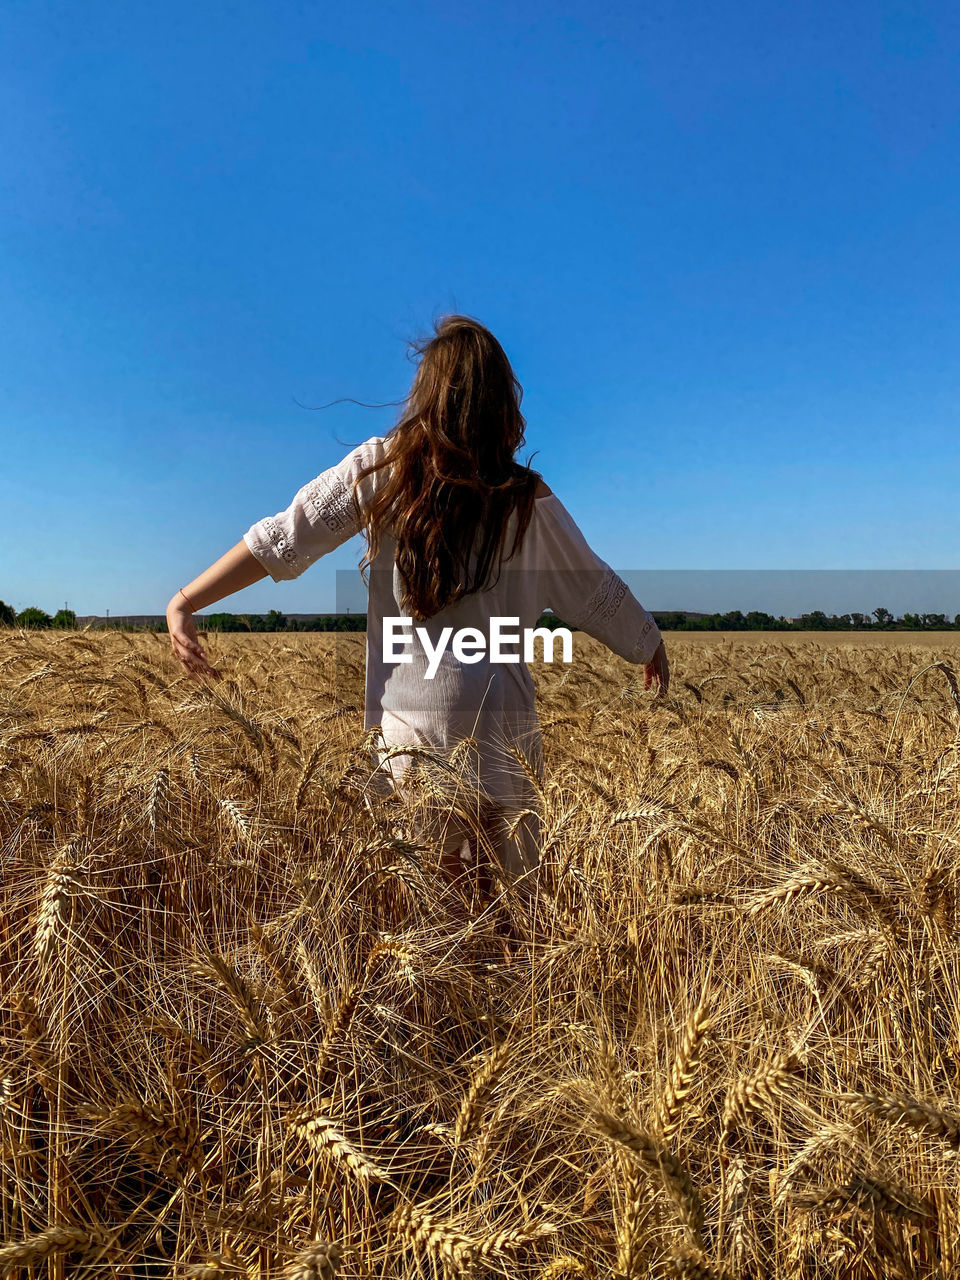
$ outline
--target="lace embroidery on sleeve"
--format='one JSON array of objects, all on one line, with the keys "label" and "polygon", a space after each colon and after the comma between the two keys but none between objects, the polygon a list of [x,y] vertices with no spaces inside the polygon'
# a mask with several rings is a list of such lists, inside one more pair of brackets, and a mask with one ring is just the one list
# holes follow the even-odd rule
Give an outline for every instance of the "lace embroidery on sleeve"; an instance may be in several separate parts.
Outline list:
[{"label": "lace embroidery on sleeve", "polygon": [[342,532],[356,522],[356,507],[352,493],[338,475],[334,472],[325,472],[320,475],[310,484],[306,496],[306,502],[312,510],[316,518],[326,525],[334,533]]},{"label": "lace embroidery on sleeve", "polygon": [[283,535],[276,521],[271,517],[265,517],[261,522],[269,537],[277,554],[289,565],[295,565],[299,557],[297,552],[293,546],[289,545],[288,541]]},{"label": "lace embroidery on sleeve", "polygon": [[613,569],[607,569],[603,579],[591,598],[586,609],[586,619],[610,620],[619,608],[627,592],[627,585]]},{"label": "lace embroidery on sleeve", "polygon": [[647,638],[653,626],[656,625],[655,619],[651,616],[644,624],[637,641],[632,651],[631,658],[636,659],[643,654],[647,646]]}]

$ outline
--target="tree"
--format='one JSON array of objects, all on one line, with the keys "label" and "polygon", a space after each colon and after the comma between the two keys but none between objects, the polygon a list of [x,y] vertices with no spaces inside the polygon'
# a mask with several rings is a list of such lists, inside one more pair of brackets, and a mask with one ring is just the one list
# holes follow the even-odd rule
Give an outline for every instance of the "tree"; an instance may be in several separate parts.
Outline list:
[{"label": "tree", "polygon": [[243,629],[240,621],[234,614],[227,612],[219,612],[207,615],[205,621],[205,630],[210,630],[226,632],[234,632]]},{"label": "tree", "polygon": [[16,626],[16,611],[0,599],[0,626]]},{"label": "tree", "polygon": [[883,627],[891,625],[894,620],[894,615],[887,609],[883,607],[879,607],[873,610],[873,616],[876,620],[878,626]]},{"label": "tree", "polygon": [[73,629],[76,625],[76,616],[75,611],[68,609],[59,609],[54,617],[52,623],[53,627],[60,629]]},{"label": "tree", "polygon": [[33,629],[48,628],[52,626],[53,620],[45,611],[35,607],[29,607],[17,614],[17,626]]},{"label": "tree", "polygon": [[740,610],[732,610],[722,615],[721,622],[722,629],[735,630],[741,630],[745,628],[746,620],[743,614]]},{"label": "tree", "polygon": [[773,616],[763,611],[753,611],[747,612],[745,624],[749,630],[769,630],[776,629],[777,623]]},{"label": "tree", "polygon": [[266,629],[270,631],[274,631],[285,630],[287,623],[287,619],[281,612],[275,609],[271,609],[267,615],[266,622]]},{"label": "tree", "polygon": [[803,629],[823,631],[831,629],[830,625],[830,621],[822,610],[814,610],[813,612],[802,614],[798,620],[801,624]]}]

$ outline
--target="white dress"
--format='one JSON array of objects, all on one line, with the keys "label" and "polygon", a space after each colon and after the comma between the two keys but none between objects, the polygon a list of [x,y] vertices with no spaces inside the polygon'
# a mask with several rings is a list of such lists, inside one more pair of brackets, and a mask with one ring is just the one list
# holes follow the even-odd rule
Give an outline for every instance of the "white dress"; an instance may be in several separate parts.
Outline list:
[{"label": "white dress", "polygon": [[[446,753],[465,738],[476,739],[478,783],[506,816],[537,807],[537,795],[522,764],[508,748],[519,748],[537,773],[543,761],[533,682],[519,648],[517,663],[460,662],[448,644],[433,679],[424,679],[429,659],[415,637],[407,648],[414,661],[396,664],[384,662],[383,619],[407,616],[400,606],[401,583],[394,563],[395,541],[385,538],[370,569],[366,642],[365,727],[381,726],[384,747],[417,745]],[[511,618],[510,633],[533,627],[547,608],[568,625],[600,640],[631,664],[649,663],[662,638],[652,615],[638,602],[620,576],[592,550],[562,502],[553,494],[538,499],[518,554],[504,563],[497,582],[456,602],[428,620],[412,624],[425,629],[435,649],[442,628],[476,628],[488,637],[491,617]],[[246,546],[275,582],[297,578],[319,558],[360,531],[362,524],[352,498],[354,480],[362,468],[383,455],[385,437],[374,437],[361,444],[336,465],[301,487],[285,510],[255,522],[243,536]],[[536,863],[535,841],[526,838],[504,844],[500,852],[508,871],[519,873]],[[365,478],[357,494],[362,509],[386,471]],[[389,762],[395,778],[403,774],[403,755]],[[505,547],[511,548],[516,515],[511,514]]]}]

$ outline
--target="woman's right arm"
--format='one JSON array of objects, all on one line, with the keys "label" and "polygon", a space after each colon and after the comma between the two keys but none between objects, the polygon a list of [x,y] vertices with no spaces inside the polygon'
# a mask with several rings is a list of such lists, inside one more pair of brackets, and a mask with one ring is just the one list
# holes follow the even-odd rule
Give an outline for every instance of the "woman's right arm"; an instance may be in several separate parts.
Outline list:
[{"label": "woman's right arm", "polygon": [[[381,455],[382,437],[372,437],[345,457],[300,488],[284,510],[256,521],[237,544],[172,598],[167,608],[167,621],[174,653],[190,674],[220,676],[207,660],[197,635],[192,613],[267,577],[276,582],[298,578],[310,565],[361,530],[361,512],[354,498],[353,483],[362,468]],[[370,480],[361,483],[361,495],[370,487]]]},{"label": "woman's right arm", "polygon": [[220,679],[220,672],[210,664],[200,643],[192,613],[267,577],[267,571],[252,554],[242,539],[215,562],[174,595],[167,606],[166,617],[173,652],[187,673],[198,677],[204,674]]}]

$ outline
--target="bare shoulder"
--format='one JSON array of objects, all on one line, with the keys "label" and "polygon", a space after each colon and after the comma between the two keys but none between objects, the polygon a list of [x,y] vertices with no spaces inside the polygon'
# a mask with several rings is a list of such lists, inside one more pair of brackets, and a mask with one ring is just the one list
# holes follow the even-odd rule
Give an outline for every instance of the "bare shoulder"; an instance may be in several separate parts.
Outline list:
[{"label": "bare shoulder", "polygon": [[552,495],[552,491],[542,479],[539,479],[536,490],[534,495],[535,499],[544,498]]}]

